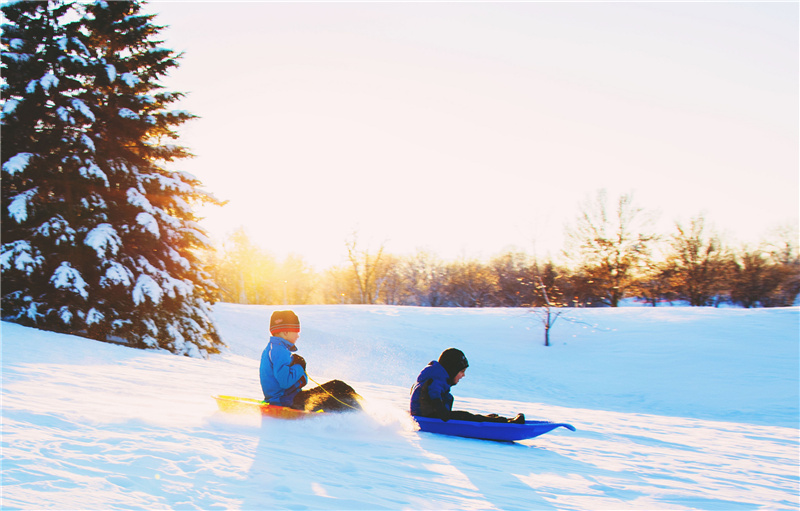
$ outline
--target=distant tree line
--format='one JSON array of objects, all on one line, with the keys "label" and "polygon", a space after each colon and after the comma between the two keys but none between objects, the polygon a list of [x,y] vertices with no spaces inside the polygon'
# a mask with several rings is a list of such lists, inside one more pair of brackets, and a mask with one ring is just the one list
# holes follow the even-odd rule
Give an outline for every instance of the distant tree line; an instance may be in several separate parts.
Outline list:
[{"label": "distant tree line", "polygon": [[567,231],[567,242],[559,260],[542,260],[520,251],[502,253],[486,261],[471,259],[444,261],[428,251],[420,251],[410,256],[398,256],[387,252],[384,245],[372,250],[360,245],[356,234],[344,242],[349,263],[317,273],[297,255],[279,263],[267,252],[256,247],[242,230],[231,236],[220,251],[209,255],[211,272],[220,287],[223,301],[253,304],[381,304],[438,307],[618,307],[624,299],[634,299],[652,305],[681,302],[693,306],[716,306],[726,303],[748,308],[791,306],[800,292],[800,265],[796,230],[788,229],[776,234],[772,243],[736,249],[726,246],[718,235],[710,230],[701,214],[686,224],[676,222],[674,231],[666,236],[653,234],[651,215],[635,205],[632,195],[621,195],[610,208],[603,190],[583,205],[576,221]]}]

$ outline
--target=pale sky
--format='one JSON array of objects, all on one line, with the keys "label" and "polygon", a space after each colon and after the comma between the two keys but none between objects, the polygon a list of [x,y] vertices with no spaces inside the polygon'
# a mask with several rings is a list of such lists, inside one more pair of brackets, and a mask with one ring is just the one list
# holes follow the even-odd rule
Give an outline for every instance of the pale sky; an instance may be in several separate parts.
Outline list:
[{"label": "pale sky", "polygon": [[448,260],[463,256],[488,258],[510,247],[558,258],[565,224],[574,221],[582,201],[604,187],[612,197],[632,191],[640,205],[660,212],[660,231],[670,233],[675,222],[701,214],[731,241],[756,243],[773,228],[797,221],[799,204],[799,3],[502,3],[172,2],[152,1],[147,9],[157,14],[165,47],[185,52],[181,65],[164,83],[167,89],[190,94],[178,107],[203,117],[188,124],[180,141],[198,156],[177,166],[201,179],[206,189],[230,204],[204,213],[206,227],[218,239],[243,226],[254,241],[280,258],[293,251],[321,269],[344,261],[346,237],[355,230],[363,242],[403,256],[425,248]]}]

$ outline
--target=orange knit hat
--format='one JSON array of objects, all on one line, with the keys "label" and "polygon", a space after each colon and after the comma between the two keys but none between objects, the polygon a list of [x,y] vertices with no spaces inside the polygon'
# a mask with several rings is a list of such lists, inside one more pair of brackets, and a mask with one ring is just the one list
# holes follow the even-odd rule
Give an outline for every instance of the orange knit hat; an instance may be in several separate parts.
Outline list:
[{"label": "orange knit hat", "polygon": [[270,322],[270,333],[274,335],[280,332],[300,332],[300,324],[298,316],[292,310],[287,310],[285,311],[277,311],[273,312]]}]

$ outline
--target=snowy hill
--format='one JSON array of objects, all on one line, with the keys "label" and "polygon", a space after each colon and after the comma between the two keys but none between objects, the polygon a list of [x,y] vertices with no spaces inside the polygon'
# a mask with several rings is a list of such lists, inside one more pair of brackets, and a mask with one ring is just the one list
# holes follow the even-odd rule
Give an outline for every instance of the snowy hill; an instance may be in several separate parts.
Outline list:
[{"label": "snowy hill", "polygon": [[[259,397],[258,361],[273,308],[219,304],[214,314],[229,350],[207,361],[133,349],[2,323],[2,508],[101,509],[115,508],[342,509],[798,509],[800,355],[798,309],[759,309],[637,308],[574,310],[554,328],[551,348],[542,346],[541,326],[533,315],[522,309],[444,309],[367,306],[296,306],[303,328],[298,346],[316,382],[339,378],[351,383],[367,400],[367,413],[325,416],[301,422],[225,415],[217,411],[212,393]],[[559,430],[533,440],[508,444],[415,433],[405,413],[409,387],[419,370],[449,345],[465,350],[471,364],[466,377],[454,390],[457,408],[505,414],[524,412],[529,418],[571,422],[578,431]]]}]

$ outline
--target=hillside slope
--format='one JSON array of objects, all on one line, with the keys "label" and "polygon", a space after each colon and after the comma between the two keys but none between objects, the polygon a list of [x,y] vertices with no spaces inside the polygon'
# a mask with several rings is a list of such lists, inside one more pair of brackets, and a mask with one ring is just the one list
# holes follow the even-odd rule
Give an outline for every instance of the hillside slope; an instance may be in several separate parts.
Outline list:
[{"label": "hillside slope", "polygon": [[[569,312],[575,322],[558,323],[551,347],[543,348],[536,319],[521,309],[472,310],[343,306],[296,306],[303,326],[299,347],[315,380],[346,379],[367,399],[367,413],[326,416],[300,422],[225,415],[217,412],[212,393],[259,396],[258,361],[272,308],[220,304],[214,312],[229,350],[208,361],[142,351],[2,323],[3,508],[104,509],[115,507],[203,509],[222,507],[233,509],[690,509],[796,509],[798,505],[798,308],[769,310],[647,308],[582,310]],[[510,445],[416,433],[405,413],[409,385],[421,367],[449,345],[463,349],[471,361],[466,377],[454,390],[458,408],[499,413],[524,412],[528,417],[571,422],[579,431],[558,430],[539,438]]]}]

